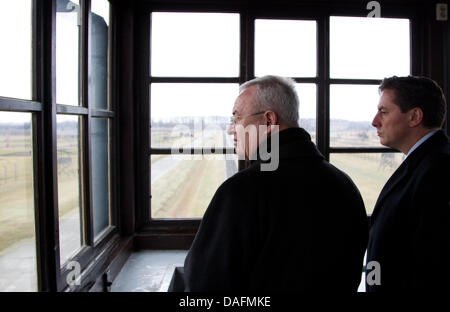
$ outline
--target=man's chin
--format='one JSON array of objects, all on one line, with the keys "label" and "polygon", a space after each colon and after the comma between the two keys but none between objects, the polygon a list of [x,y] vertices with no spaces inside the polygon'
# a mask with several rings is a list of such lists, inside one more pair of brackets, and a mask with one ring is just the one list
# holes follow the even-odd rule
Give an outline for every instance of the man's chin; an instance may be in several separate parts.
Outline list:
[{"label": "man's chin", "polygon": [[381,145],[382,145],[389,148],[393,148],[389,142],[388,141],[381,138],[380,137],[380,141],[379,141]]}]

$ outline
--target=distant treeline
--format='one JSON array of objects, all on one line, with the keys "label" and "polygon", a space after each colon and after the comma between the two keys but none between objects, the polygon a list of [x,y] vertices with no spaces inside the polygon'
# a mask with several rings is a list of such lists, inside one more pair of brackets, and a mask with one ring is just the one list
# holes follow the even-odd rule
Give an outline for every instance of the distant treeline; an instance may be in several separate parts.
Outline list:
[{"label": "distant treeline", "polygon": [[[229,122],[229,118],[220,116],[211,116],[209,117],[182,117],[159,120],[151,119],[151,125],[152,129],[169,129],[181,124],[186,126],[193,130],[195,126],[200,126],[204,127],[211,124],[218,125],[225,128]],[[330,123],[331,131],[339,131],[354,130],[367,131],[372,130],[371,122],[367,121],[351,121],[339,119],[332,119]],[[300,118],[300,126],[309,131],[315,130],[316,125],[316,119],[310,118]]]},{"label": "distant treeline", "polygon": [[[207,117],[180,117],[168,119],[157,120],[151,119],[151,125],[153,129],[173,128],[174,127],[181,124],[193,129],[196,127],[205,127],[209,125],[218,125],[224,128],[229,124],[229,117],[217,116],[209,116]],[[351,121],[339,119],[332,119],[330,123],[330,131],[335,131],[358,130],[367,131],[372,130],[371,122],[365,121]],[[11,135],[29,133],[31,125],[30,121],[25,123],[4,123],[0,124],[0,135],[10,134]],[[78,122],[70,121],[65,121],[63,122],[58,122],[57,127],[58,132],[70,129],[78,128]],[[316,119],[308,118],[300,118],[300,126],[308,130],[315,130]]]},{"label": "distant treeline", "polygon": [[[0,124],[0,135],[17,135],[27,133],[27,136],[30,132],[31,126],[31,122],[17,123],[8,123],[3,122],[1,123]],[[70,121],[66,121],[62,122],[58,122],[57,125],[57,130],[62,131],[69,129],[79,128],[78,127],[78,122]]]},{"label": "distant treeline", "polygon": [[29,133],[31,128],[31,123],[29,122],[25,122],[27,123],[1,123],[0,126],[0,135],[18,135],[26,133]]}]

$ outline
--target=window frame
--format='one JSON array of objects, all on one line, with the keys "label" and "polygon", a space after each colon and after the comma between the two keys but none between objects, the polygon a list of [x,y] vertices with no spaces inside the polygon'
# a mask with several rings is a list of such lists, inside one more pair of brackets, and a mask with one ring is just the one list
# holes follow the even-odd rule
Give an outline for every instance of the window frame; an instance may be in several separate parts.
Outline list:
[{"label": "window frame", "polygon": [[[93,109],[88,106],[88,62],[90,42],[90,0],[80,0],[80,13],[81,17],[79,57],[80,62],[79,73],[80,89],[79,98],[80,106],[73,106],[56,103],[56,0],[32,0],[32,100],[28,100],[0,97],[0,111],[27,112],[32,114],[32,141],[34,198],[36,245],[37,291],[81,290],[90,288],[99,274],[104,270],[102,266],[112,254],[117,253],[118,246],[123,243],[119,238],[119,229],[117,202],[117,137],[116,102],[112,94],[112,88],[108,87],[108,109]],[[56,150],[56,114],[79,116],[80,120],[80,143],[84,147],[80,152],[83,166],[80,170],[80,183],[82,184],[83,214],[80,221],[83,225],[82,239],[86,244],[67,261],[79,261],[81,270],[81,284],[74,287],[68,285],[66,279],[72,268],[60,266],[57,159]],[[109,130],[108,145],[109,163],[109,209],[111,224],[94,241],[93,232],[92,181],[90,136],[90,120],[95,117],[108,118]],[[109,87],[115,81],[112,70],[112,64],[116,61],[115,48],[112,41],[115,26],[114,17],[116,13],[114,7],[110,4],[110,26],[108,32],[108,47],[109,51],[108,68],[111,72],[108,82]]]},{"label": "window frame", "polygon": [[[232,83],[237,84],[241,84],[242,79],[241,62],[239,62],[239,76],[235,77],[160,77],[151,75],[151,64],[149,67],[148,85],[149,93],[149,100],[151,95],[151,88],[152,84],[163,83],[183,84],[186,83],[201,83],[208,84],[210,83],[219,84],[223,83],[228,84]],[[223,146],[223,147],[214,148],[210,147],[194,148],[183,148],[183,151],[192,154],[210,155],[215,154],[225,155],[228,154],[234,154],[234,148],[228,148]],[[179,220],[183,220],[189,222],[196,223],[201,219],[197,218],[151,218],[151,195],[149,195],[150,199],[149,210],[147,210],[148,216],[144,215],[144,218],[150,220],[150,224],[159,224],[164,221],[169,222],[173,222]],[[150,135],[149,161],[152,155],[172,155],[171,148],[157,147],[151,147],[151,137]],[[150,13],[150,35],[149,39],[151,43],[151,14],[155,12],[164,12],[179,13],[176,11],[170,11],[152,10]],[[188,13],[230,13],[239,14],[235,11],[217,12],[193,11]],[[240,48],[240,60],[242,57],[242,45]],[[151,48],[149,54],[149,63],[151,63]],[[242,20],[240,17],[240,28],[242,28]],[[243,166],[242,161],[239,161],[241,167]],[[151,173],[151,165],[150,168]]]},{"label": "window frame", "polygon": [[[314,4],[309,3],[287,4],[282,5],[268,4],[260,7],[249,5],[225,5],[221,3],[210,7],[193,3],[178,4],[167,1],[164,5],[156,1],[148,1],[143,4],[139,5],[137,10],[141,12],[138,17],[138,33],[139,64],[146,64],[139,69],[138,82],[141,90],[148,90],[151,82],[230,82],[229,77],[223,80],[211,78],[150,78],[150,71],[150,26],[151,12],[157,11],[168,12],[203,12],[218,13],[231,12],[240,14],[241,23],[241,48],[239,84],[254,78],[254,35],[256,19],[271,19],[316,20],[317,26],[317,54],[316,63],[317,72],[316,77],[293,77],[297,83],[316,83],[316,140],[318,148],[328,161],[331,153],[387,153],[398,152],[390,148],[378,147],[362,147],[358,148],[340,147],[330,147],[330,85],[335,84],[360,84],[379,85],[382,80],[374,79],[346,79],[330,78],[330,16],[367,16],[369,10],[357,3],[343,7],[329,2]],[[145,155],[137,165],[141,172],[149,172],[144,179],[138,180],[146,186],[140,187],[137,195],[136,228],[138,232],[135,243],[141,248],[160,248],[164,249],[181,248],[188,249],[202,219],[160,219],[152,220],[146,212],[150,206],[149,156],[155,152],[169,154],[171,149],[150,149],[150,130],[145,136],[146,140],[138,140],[146,143],[137,150],[138,155]],[[390,3],[383,5],[382,16],[390,18],[407,18],[410,22],[410,66],[412,75],[420,75],[424,57],[422,49],[417,49],[420,45],[420,12],[415,12],[413,8],[407,8]],[[140,129],[150,129],[149,123],[150,115],[150,90],[141,93],[137,100],[140,112],[144,112],[143,116],[149,116],[148,120],[136,120],[141,124]],[[245,168],[245,161],[239,161],[239,170]],[[159,241],[150,241],[156,237]]]}]

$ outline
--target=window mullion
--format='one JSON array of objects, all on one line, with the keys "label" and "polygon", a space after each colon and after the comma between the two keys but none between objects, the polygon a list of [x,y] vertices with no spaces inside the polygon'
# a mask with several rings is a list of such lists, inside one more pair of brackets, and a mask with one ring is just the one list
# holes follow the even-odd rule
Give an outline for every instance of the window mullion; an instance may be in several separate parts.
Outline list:
[{"label": "window mullion", "polygon": [[329,77],[329,16],[323,16],[319,18],[318,23],[317,39],[318,45],[317,54],[318,52],[317,63],[319,83],[317,89],[317,107],[316,116],[317,146],[326,159],[329,159],[329,131],[330,127],[329,112],[329,90],[330,86]]}]

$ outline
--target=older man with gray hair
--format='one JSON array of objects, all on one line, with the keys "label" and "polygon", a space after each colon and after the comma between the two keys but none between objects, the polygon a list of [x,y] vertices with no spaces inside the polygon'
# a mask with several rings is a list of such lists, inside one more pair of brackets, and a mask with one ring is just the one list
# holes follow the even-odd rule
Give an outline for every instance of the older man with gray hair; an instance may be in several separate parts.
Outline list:
[{"label": "older man with gray hair", "polygon": [[[219,187],[206,211],[197,234],[185,261],[184,287],[186,291],[314,291],[332,290],[352,292],[357,290],[361,278],[363,258],[368,236],[367,218],[362,199],[358,190],[349,177],[326,161],[313,143],[309,134],[299,126],[299,103],[294,80],[275,76],[266,76],[243,83],[233,108],[229,134],[233,134],[237,154],[250,160],[250,165],[227,180]],[[272,157],[278,157],[277,166],[271,170],[262,170],[262,165],[271,159],[261,159],[260,150],[263,144],[271,147],[268,153]],[[278,140],[275,146],[271,142],[276,135]],[[258,128],[256,132],[247,129]],[[257,144],[250,144],[255,139]]]}]

